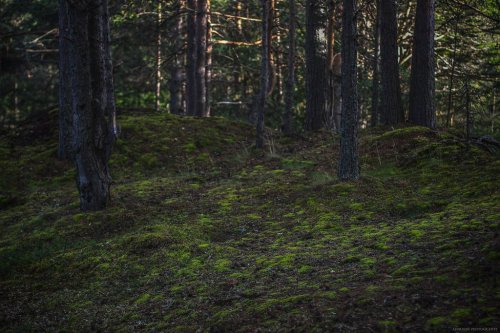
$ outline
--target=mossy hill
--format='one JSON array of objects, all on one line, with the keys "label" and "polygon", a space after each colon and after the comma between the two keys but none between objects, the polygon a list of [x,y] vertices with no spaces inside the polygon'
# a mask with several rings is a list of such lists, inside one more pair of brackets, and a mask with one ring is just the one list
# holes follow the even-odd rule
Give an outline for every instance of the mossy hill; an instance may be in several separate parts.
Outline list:
[{"label": "mossy hill", "polygon": [[0,140],[0,332],[205,332],[266,332],[283,331],[306,332],[443,332],[455,327],[499,327],[500,209],[500,156],[467,146],[450,134],[414,127],[386,131],[382,128],[361,132],[362,179],[354,183],[337,182],[338,138],[325,132],[291,139],[269,132],[266,150],[259,153],[252,148],[253,128],[220,118],[200,119],[162,115],[120,117],[121,134],[111,162],[113,181],[111,206],[106,211],[80,214],[73,169],[68,163],[57,161],[54,134],[28,143],[20,137],[5,137]]}]

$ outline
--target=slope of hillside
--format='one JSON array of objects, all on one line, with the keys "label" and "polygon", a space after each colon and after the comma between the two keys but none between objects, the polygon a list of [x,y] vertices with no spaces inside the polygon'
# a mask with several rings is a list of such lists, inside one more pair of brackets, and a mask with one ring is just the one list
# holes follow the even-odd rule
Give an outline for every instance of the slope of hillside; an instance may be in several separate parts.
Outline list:
[{"label": "slope of hillside", "polygon": [[106,211],[80,214],[72,165],[55,160],[56,142],[50,139],[13,145],[13,138],[0,139],[0,328],[1,332],[54,331],[194,332],[199,331],[225,332],[286,331],[323,332],[334,331],[437,332],[456,327],[499,327],[499,284],[500,158],[471,146],[470,150],[452,136],[417,127],[403,128],[385,132],[381,129],[361,133],[362,179],[355,183],[338,183],[336,173],[338,139],[325,132],[291,140],[270,132],[265,153],[252,150],[253,128],[219,118],[201,119],[163,115],[121,117],[121,136],[112,159],[112,204]]}]

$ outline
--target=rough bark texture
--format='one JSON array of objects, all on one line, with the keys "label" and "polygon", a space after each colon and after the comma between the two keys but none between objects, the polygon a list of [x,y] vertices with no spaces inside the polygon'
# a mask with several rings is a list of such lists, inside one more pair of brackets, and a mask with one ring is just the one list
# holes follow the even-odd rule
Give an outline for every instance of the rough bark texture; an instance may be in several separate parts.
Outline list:
[{"label": "rough bark texture", "polygon": [[344,4],[342,38],[342,102],[341,133],[341,141],[340,158],[338,172],[339,179],[344,181],[349,180],[355,180],[359,178],[360,172],[357,138],[359,113],[358,108],[357,85],[357,31],[355,14],[356,12],[356,4],[355,0],[344,0]]},{"label": "rough bark texture", "polygon": [[434,128],[436,124],[435,103],[434,97],[435,93],[434,37],[434,11],[435,7],[434,0],[418,0],[417,2],[413,49],[411,71],[410,94],[409,99],[410,103],[409,116],[410,122],[419,125]]},{"label": "rough bark texture", "polygon": [[327,107],[326,94],[327,83],[326,74],[326,64],[327,48],[325,34],[326,34],[324,14],[323,1],[313,0],[306,0],[306,42],[305,40],[306,67],[306,130],[318,130],[323,127]]},{"label": "rough bark texture", "polygon": [[193,116],[197,114],[197,109],[196,98],[197,94],[196,89],[196,67],[197,59],[196,30],[196,0],[187,0],[187,50],[186,73],[186,107],[187,115]]},{"label": "rough bark texture", "polygon": [[210,0],[207,0],[207,24],[206,28],[207,34],[206,60],[206,71],[205,75],[206,95],[206,115],[207,117],[211,116],[212,111],[211,106],[211,102],[210,93],[211,87],[212,65],[212,48],[213,50],[212,36],[211,15],[210,13],[211,9],[211,5]]},{"label": "rough bark texture", "polygon": [[207,101],[206,78],[206,65],[207,35],[207,22],[208,4],[207,0],[197,0],[196,25],[195,33],[196,37],[196,74],[195,78],[196,90],[196,115],[202,117],[208,116],[207,111]]},{"label": "rough bark texture", "polygon": [[380,0],[381,12],[381,83],[381,119],[383,124],[390,125],[394,125],[404,121],[404,114],[401,99],[400,76],[398,58],[397,35],[397,31],[396,4],[394,0]]},{"label": "rough bark texture", "polygon": [[58,157],[63,160],[71,160],[71,145],[72,139],[71,126],[71,85],[69,69],[69,45],[70,41],[69,36],[69,17],[67,0],[59,0],[59,134]]},{"label": "rough bark texture", "polygon": [[288,74],[285,87],[285,110],[283,118],[283,131],[286,135],[290,135],[292,132],[292,118],[294,103],[295,70],[295,59],[296,37],[296,5],[295,0],[289,0],[289,27],[288,36],[289,40],[288,51],[288,61],[287,66],[288,70]]},{"label": "rough bark texture", "polygon": [[261,0],[262,10],[262,35],[261,58],[261,85],[259,94],[257,98],[256,109],[256,117],[257,115],[256,124],[256,147],[260,149],[264,147],[264,116],[266,112],[268,91],[269,87],[269,81],[270,61],[269,57],[271,44],[269,38],[270,20],[269,20],[271,9],[271,0]]},{"label": "rough bark texture", "polygon": [[155,111],[159,113],[161,106],[161,94],[162,72],[161,68],[162,64],[162,20],[163,22],[162,13],[162,0],[158,1],[157,14],[157,20],[156,51],[156,76],[155,81],[156,79],[155,86]]},{"label": "rough bark texture", "polygon": [[372,86],[371,109],[371,116],[370,125],[373,127],[378,124],[380,99],[379,98],[379,78],[380,70],[379,66],[380,46],[380,0],[376,0],[376,15],[374,29],[374,50],[372,64],[372,69],[373,73],[372,80]]},{"label": "rough bark texture", "polygon": [[169,88],[170,96],[169,108],[171,113],[179,115],[184,114],[182,99],[183,69],[183,56],[182,58],[184,43],[184,27],[184,16],[181,14],[185,6],[185,0],[178,0],[177,3],[178,9],[176,21],[173,29],[173,33],[175,52],[173,63],[171,67]]},{"label": "rough bark texture", "polygon": [[62,71],[66,70],[65,66],[69,67],[69,72],[71,92],[72,128],[73,139],[72,144],[73,158],[77,171],[77,183],[80,195],[80,206],[83,211],[104,209],[109,201],[111,178],[109,172],[108,163],[112,147],[115,141],[116,129],[114,95],[112,77],[111,54],[109,43],[109,15],[107,9],[107,0],[91,0],[91,1],[75,3],[68,1],[68,21],[70,41],[68,45],[69,62],[60,64]]}]

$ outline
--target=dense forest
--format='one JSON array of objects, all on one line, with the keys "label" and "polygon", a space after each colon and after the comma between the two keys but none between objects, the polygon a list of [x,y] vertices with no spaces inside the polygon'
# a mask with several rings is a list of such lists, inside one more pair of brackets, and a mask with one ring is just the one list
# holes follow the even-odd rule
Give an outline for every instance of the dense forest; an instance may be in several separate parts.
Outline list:
[{"label": "dense forest", "polygon": [[115,332],[407,332],[496,331],[500,328],[500,289],[498,283],[500,260],[500,118],[496,99],[500,85],[500,4],[498,0],[60,0],[0,0],[0,332]]}]

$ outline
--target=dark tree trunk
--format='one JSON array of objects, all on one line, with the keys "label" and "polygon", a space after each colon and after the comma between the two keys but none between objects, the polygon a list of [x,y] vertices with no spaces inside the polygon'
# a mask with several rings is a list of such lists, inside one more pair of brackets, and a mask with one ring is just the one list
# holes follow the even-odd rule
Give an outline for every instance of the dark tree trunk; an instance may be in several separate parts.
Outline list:
[{"label": "dark tree trunk", "polygon": [[59,0],[59,134],[58,157],[62,160],[70,160],[71,158],[72,127],[71,122],[71,114],[72,110],[71,101],[71,83],[69,61],[70,34],[69,27],[69,16],[67,0]]},{"label": "dark tree trunk", "polygon": [[326,34],[323,1],[313,0],[306,0],[306,39],[305,43],[306,63],[306,130],[320,130],[323,126],[327,109],[326,92],[327,85],[326,74],[326,56],[327,48],[325,34]]},{"label": "dark tree trunk", "polygon": [[436,123],[435,104],[435,77],[434,54],[434,12],[435,7],[434,0],[418,0],[417,2],[413,49],[412,59],[410,91],[409,102],[410,102],[409,117],[410,122],[419,125],[431,128],[435,128]]},{"label": "dark tree trunk", "polygon": [[69,62],[60,64],[61,70],[65,71],[64,65],[69,66],[71,93],[73,146],[72,144],[73,157],[77,171],[77,183],[80,195],[80,206],[83,211],[104,209],[109,201],[111,179],[108,166],[111,149],[115,142],[116,132],[114,93],[113,87],[109,27],[109,16],[107,8],[107,0],[91,0],[84,3],[79,2],[74,5],[68,2],[70,41],[68,46]]},{"label": "dark tree trunk", "polygon": [[206,115],[207,117],[211,116],[212,111],[211,106],[210,90],[211,88],[212,64],[212,48],[213,50],[212,37],[211,14],[211,5],[210,0],[207,0],[207,24],[206,28],[207,34],[206,62],[205,84],[206,100]]},{"label": "dark tree trunk", "polygon": [[371,120],[370,125],[373,127],[378,124],[379,112],[379,102],[380,104],[379,95],[379,78],[380,70],[379,66],[380,46],[380,0],[376,0],[376,15],[374,29],[374,51],[372,63],[373,76],[372,77],[372,87],[371,110]]},{"label": "dark tree trunk", "polygon": [[356,8],[355,0],[344,0],[342,26],[342,106],[341,129],[341,141],[340,158],[338,172],[339,179],[344,181],[349,180],[357,180],[360,175],[360,170],[357,141],[358,123],[359,116],[357,90],[357,45]]},{"label": "dark tree trunk", "polygon": [[380,10],[381,20],[381,84],[382,88],[381,97],[381,118],[383,124],[390,125],[395,125],[404,121],[404,115],[401,98],[400,77],[398,58],[397,31],[396,5],[395,0],[380,0],[381,12]]},{"label": "dark tree trunk", "polygon": [[295,59],[296,37],[296,5],[295,0],[289,0],[289,30],[288,35],[289,39],[288,52],[288,61],[287,65],[288,69],[288,74],[286,82],[285,91],[285,110],[283,118],[283,131],[286,135],[290,135],[292,132],[292,117],[294,105],[294,98],[295,76]]},{"label": "dark tree trunk", "polygon": [[159,113],[161,106],[161,94],[162,72],[161,66],[162,64],[162,20],[163,22],[162,13],[162,0],[158,0],[157,11],[157,20],[156,51],[156,59],[155,96],[155,111]]},{"label": "dark tree trunk", "polygon": [[197,0],[196,25],[195,33],[196,37],[196,74],[195,78],[196,92],[196,115],[202,117],[208,116],[207,111],[206,71],[207,59],[207,26],[208,0]]},{"label": "dark tree trunk", "polygon": [[270,61],[269,57],[270,53],[271,42],[269,39],[270,35],[269,30],[271,29],[270,25],[271,5],[271,0],[261,0],[262,8],[262,35],[261,58],[261,79],[260,77],[261,84],[260,91],[256,103],[256,147],[259,149],[263,148],[264,144],[264,117],[267,107],[267,99],[269,87]]},{"label": "dark tree trunk", "polygon": [[174,26],[173,33],[175,52],[173,63],[171,68],[169,89],[170,91],[170,99],[169,108],[171,113],[180,115],[184,113],[182,102],[183,69],[183,56],[184,38],[183,40],[184,32],[184,19],[182,12],[184,9],[184,0],[178,0],[177,3],[178,9],[177,16],[177,20]]},{"label": "dark tree trunk", "polygon": [[339,130],[335,123],[335,93],[334,89],[335,83],[335,75],[333,72],[333,60],[335,55],[334,46],[335,37],[334,30],[334,0],[328,0],[327,19],[327,31],[326,35],[327,39],[327,59],[326,76],[328,83],[328,87],[325,96],[327,105],[326,108],[327,111],[325,119],[325,124],[328,129],[335,131]]},{"label": "dark tree trunk", "polygon": [[197,108],[196,73],[197,56],[196,33],[196,0],[187,0],[187,50],[186,73],[186,109],[187,115],[194,116],[197,114]]}]

